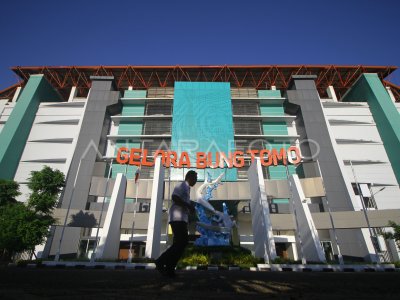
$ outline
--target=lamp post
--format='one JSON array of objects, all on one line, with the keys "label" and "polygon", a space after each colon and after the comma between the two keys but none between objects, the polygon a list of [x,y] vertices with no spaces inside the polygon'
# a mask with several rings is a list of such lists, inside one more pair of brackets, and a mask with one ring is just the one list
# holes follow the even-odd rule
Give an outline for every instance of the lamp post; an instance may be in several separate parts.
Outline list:
[{"label": "lamp post", "polygon": [[316,162],[318,167],[319,175],[321,176],[323,189],[325,194],[325,197],[323,197],[325,200],[325,204],[329,215],[333,233],[335,240],[335,241],[337,248],[339,264],[344,266],[344,262],[343,257],[340,250],[340,246],[336,231],[336,230],[333,219],[332,214],[329,203],[328,198],[325,187],[323,178],[322,173],[319,162],[317,159]]},{"label": "lamp post", "polygon": [[380,262],[380,260],[378,250],[374,241],[376,238],[370,225],[366,207],[364,202],[362,190],[360,187],[356,177],[355,171],[352,164],[352,162],[350,159],[350,164],[355,182],[359,195],[361,198],[361,203],[364,215],[370,235],[371,242],[372,242],[378,265]]},{"label": "lamp post", "polygon": [[[136,187],[136,191],[134,207],[134,212],[132,224],[130,240],[130,244],[129,249],[127,263],[131,263],[132,262],[133,252],[132,254],[133,238],[134,231],[136,216],[137,211],[138,195],[139,185],[140,181],[136,179],[136,174],[135,176],[135,180],[137,180],[137,182],[135,182]],[[138,170],[135,172],[139,172]]]}]

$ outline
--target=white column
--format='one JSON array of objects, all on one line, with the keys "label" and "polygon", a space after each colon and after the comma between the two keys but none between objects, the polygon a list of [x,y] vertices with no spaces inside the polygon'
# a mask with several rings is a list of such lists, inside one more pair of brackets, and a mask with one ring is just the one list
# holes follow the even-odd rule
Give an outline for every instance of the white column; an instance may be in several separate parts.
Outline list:
[{"label": "white column", "polygon": [[394,104],[396,101],[396,100],[394,96],[392,90],[391,92],[391,88],[387,86],[386,89],[390,97]]},{"label": "white column", "polygon": [[399,261],[400,259],[400,253],[398,248],[394,239],[391,239],[387,240],[391,256],[392,256],[392,261]]},{"label": "white column", "polygon": [[256,158],[248,170],[248,177],[250,186],[251,198],[251,205],[252,225],[255,253],[255,257],[264,258],[266,264],[277,257],[274,238],[270,217],[270,213],[267,198],[267,196],[260,159]]},{"label": "white column", "polygon": [[337,97],[335,91],[333,87],[334,86],[328,86],[327,90],[326,90],[329,97],[331,99],[335,102],[339,101],[337,99]]},{"label": "white column", "polygon": [[12,101],[13,102],[15,103],[17,100],[21,91],[21,87],[19,87],[16,89],[16,93],[15,91]]},{"label": "white column", "polygon": [[78,91],[76,86],[73,86],[71,89],[69,97],[68,102],[73,102],[73,100],[76,96]]},{"label": "white column", "polygon": [[155,161],[154,174],[152,190],[151,201],[147,233],[147,237],[145,253],[146,257],[151,258],[157,258],[160,253],[161,232],[162,218],[163,195],[164,177],[164,173],[165,169],[161,162],[161,157],[158,156]]},{"label": "white column", "polygon": [[96,259],[118,259],[119,253],[121,226],[122,217],[125,203],[125,196],[127,181],[125,175],[121,173],[118,173],[115,182],[110,202],[108,208],[107,213],[101,233],[100,238],[99,244],[96,250]]},{"label": "white column", "polygon": [[[292,198],[292,202],[296,211],[297,223],[302,245],[303,253],[304,256],[307,261],[326,262],[325,254],[320,241],[317,230],[313,221],[312,216],[307,203],[298,175],[295,174],[290,176],[289,180],[291,185]],[[298,245],[298,249],[302,246]]]}]

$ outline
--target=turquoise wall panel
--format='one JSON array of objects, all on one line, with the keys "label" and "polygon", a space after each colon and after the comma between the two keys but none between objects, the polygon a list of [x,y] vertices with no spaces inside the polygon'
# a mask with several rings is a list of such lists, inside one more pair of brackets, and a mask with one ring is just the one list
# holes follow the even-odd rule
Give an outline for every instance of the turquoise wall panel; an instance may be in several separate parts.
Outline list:
[{"label": "turquoise wall panel", "polygon": [[283,104],[260,104],[260,114],[263,115],[282,116],[284,115],[284,109],[282,105]]},{"label": "turquoise wall panel", "polygon": [[[171,149],[179,153],[183,151],[188,151],[196,145],[198,146],[189,153],[192,166],[196,163],[196,152],[223,152],[227,153],[233,149],[233,143],[234,137],[232,113],[230,87],[230,83],[218,82],[175,82],[173,111],[172,134]],[[228,182],[237,180],[237,169],[227,169],[225,178]],[[171,175],[175,179],[182,179],[182,170],[174,170]],[[214,178],[223,172],[223,169],[209,170]],[[204,170],[198,170],[200,180],[204,180]]]},{"label": "turquoise wall panel", "polygon": [[52,87],[47,81],[43,75],[32,75],[26,85],[19,97],[17,102],[9,118],[5,124],[0,134],[0,178],[7,179],[13,179],[16,171],[28,137],[38,109],[40,102],[45,101],[51,102],[61,101],[61,97]]},{"label": "turquoise wall panel", "polygon": [[122,116],[143,116],[145,111],[145,105],[143,104],[127,104],[129,105],[124,105],[122,111]]},{"label": "turquoise wall panel", "polygon": [[125,90],[124,93],[124,98],[146,98],[147,94],[147,90]]},{"label": "turquoise wall panel", "polygon": [[279,98],[281,97],[281,93],[280,90],[258,90],[258,97],[261,98]]},{"label": "turquoise wall panel", "polygon": [[[143,122],[120,121],[118,131],[118,135],[141,135],[143,127]],[[145,106],[144,102],[139,104],[124,104],[122,110],[122,116],[143,116],[145,111]],[[125,173],[128,179],[133,179],[137,168],[136,166],[126,165],[121,165],[114,162],[112,172],[112,177],[115,178],[118,173]],[[141,143],[127,139],[125,140],[116,140],[116,155],[118,148],[125,147],[129,149],[134,148],[141,148]],[[130,98],[146,98],[146,91],[132,91],[126,90],[123,97]]]},{"label": "turquoise wall panel", "polygon": [[120,122],[119,127],[118,134],[123,135],[141,135],[142,133],[142,129],[143,125],[142,122]]},{"label": "turquoise wall panel", "polygon": [[275,123],[269,122],[263,122],[263,131],[265,135],[287,135],[288,133],[287,126],[286,122],[273,122]]}]

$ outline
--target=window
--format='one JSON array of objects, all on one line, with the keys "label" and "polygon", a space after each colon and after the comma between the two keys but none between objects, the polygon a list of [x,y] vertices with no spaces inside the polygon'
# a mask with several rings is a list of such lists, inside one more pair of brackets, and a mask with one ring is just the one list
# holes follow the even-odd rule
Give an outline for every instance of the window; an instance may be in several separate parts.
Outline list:
[{"label": "window", "polygon": [[[377,206],[372,194],[371,194],[370,190],[370,186],[372,186],[368,183],[358,183],[358,188],[356,183],[352,183],[352,187],[354,192],[356,196],[360,196],[360,198],[364,203],[365,208],[377,208]],[[360,194],[361,191],[362,197]]]},{"label": "window", "polygon": [[143,134],[146,135],[156,135],[171,134],[172,124],[171,120],[146,120],[144,123],[144,127]]},{"label": "window", "polygon": [[172,100],[174,93],[174,88],[170,87],[171,88],[149,88],[147,93],[147,97],[150,98],[171,98]]},{"label": "window", "polygon": [[234,121],[234,130],[236,135],[260,135],[262,134],[261,127],[261,122],[256,120],[248,121],[247,121],[238,120]]},{"label": "window", "polygon": [[146,106],[145,115],[171,115],[172,113],[172,102],[169,101],[169,100],[166,100],[162,101],[150,101],[146,103]]},{"label": "window", "polygon": [[143,140],[143,148],[148,150],[148,155],[154,155],[157,150],[163,150],[167,151],[170,150],[170,145],[171,141],[168,139],[153,139],[151,140]]},{"label": "window", "polygon": [[259,115],[259,105],[257,102],[253,102],[247,101],[246,102],[242,101],[236,101],[232,103],[232,107],[233,115]]},{"label": "window", "polygon": [[253,140],[241,139],[239,140],[235,140],[235,148],[236,150],[245,152],[249,150],[261,150],[265,148],[264,146],[263,146],[266,141],[261,139]]},{"label": "window", "polygon": [[255,88],[231,88],[231,97],[234,98],[258,98],[257,91]]}]

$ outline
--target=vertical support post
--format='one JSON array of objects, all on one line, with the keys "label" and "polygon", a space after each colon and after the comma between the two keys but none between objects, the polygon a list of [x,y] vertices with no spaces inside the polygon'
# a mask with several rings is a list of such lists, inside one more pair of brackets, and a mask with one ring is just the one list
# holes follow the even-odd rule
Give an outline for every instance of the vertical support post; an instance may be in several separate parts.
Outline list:
[{"label": "vertical support post", "polygon": [[161,157],[158,156],[155,161],[154,174],[151,201],[149,218],[147,232],[147,237],[145,253],[147,258],[157,258],[160,253],[161,232],[162,218],[163,192],[164,182],[164,175],[165,169],[161,162]]},{"label": "vertical support post", "polygon": [[256,158],[249,168],[248,173],[251,195],[251,206],[252,224],[254,244],[255,254],[256,257],[264,258],[266,264],[277,257],[273,232],[270,218],[270,214],[267,197],[260,159]]},{"label": "vertical support post", "polygon": [[374,262],[380,263],[379,253],[377,249],[376,244],[374,241],[375,237],[376,238],[370,225],[369,218],[368,219],[367,209],[364,202],[362,191],[359,185],[354,168],[353,167],[352,161],[350,159],[350,164],[354,179],[359,195],[364,215],[366,221],[370,236],[370,240],[372,243],[375,254],[375,257],[372,256],[371,259]]},{"label": "vertical support post", "polygon": [[122,216],[124,208],[126,187],[127,183],[126,177],[123,173],[118,173],[115,182],[113,190],[101,234],[99,244],[96,250],[96,259],[117,259],[119,250],[121,226]]},{"label": "vertical support post", "polygon": [[305,259],[311,261],[326,262],[324,251],[320,242],[319,236],[310,212],[308,205],[305,201],[305,197],[298,175],[294,174],[290,176],[289,181],[292,188],[292,199],[294,207],[296,211],[296,217],[298,224],[297,229],[301,235]]},{"label": "vertical support post", "polygon": [[335,240],[336,248],[338,255],[339,264],[342,265],[344,265],[344,261],[342,253],[341,253],[339,241],[337,234],[336,229],[332,215],[332,214],[328,199],[328,196],[325,189],[325,186],[323,178],[321,169],[319,165],[319,161],[317,159],[316,163],[317,163],[319,175],[322,179],[322,183],[325,196],[323,197],[325,200],[325,205],[328,211],[332,228],[332,232]]}]

